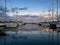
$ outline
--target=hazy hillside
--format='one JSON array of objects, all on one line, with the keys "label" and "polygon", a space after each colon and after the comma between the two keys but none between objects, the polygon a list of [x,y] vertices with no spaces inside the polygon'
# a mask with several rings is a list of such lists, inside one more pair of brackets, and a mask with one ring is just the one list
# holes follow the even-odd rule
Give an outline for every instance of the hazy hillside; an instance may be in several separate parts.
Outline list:
[{"label": "hazy hillside", "polygon": [[[51,17],[51,19],[47,18],[46,17],[48,16],[43,17],[45,16],[39,16],[27,15],[18,15],[8,16],[9,14],[4,15],[4,10],[6,10],[2,7],[0,7],[0,21],[6,21],[4,20],[9,21],[14,21],[18,22],[16,21],[22,22],[20,21],[25,22],[46,22],[52,19]],[[59,16],[59,21],[60,19],[60,14]],[[55,19],[56,21],[56,17],[54,17]],[[5,17],[6,17],[6,18],[5,19]]]},{"label": "hazy hillside", "polygon": [[18,20],[16,21],[28,22],[41,22],[49,20],[45,18],[40,16],[33,16],[27,15],[21,16],[23,15],[19,16],[21,15],[14,15],[13,17],[15,21]]}]

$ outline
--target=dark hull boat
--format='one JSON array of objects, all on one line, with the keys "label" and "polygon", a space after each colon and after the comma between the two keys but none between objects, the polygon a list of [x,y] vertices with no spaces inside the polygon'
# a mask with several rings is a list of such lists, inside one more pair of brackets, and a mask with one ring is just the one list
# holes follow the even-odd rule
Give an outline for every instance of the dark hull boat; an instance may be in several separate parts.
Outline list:
[{"label": "dark hull boat", "polygon": [[6,27],[6,25],[0,25],[0,27]]},{"label": "dark hull boat", "polygon": [[3,30],[6,26],[7,25],[0,25],[0,30]]},{"label": "dark hull boat", "polygon": [[6,36],[6,33],[3,31],[6,26],[7,25],[0,25],[0,36]]},{"label": "dark hull boat", "polygon": [[6,36],[6,33],[1,30],[0,31],[0,36]]}]

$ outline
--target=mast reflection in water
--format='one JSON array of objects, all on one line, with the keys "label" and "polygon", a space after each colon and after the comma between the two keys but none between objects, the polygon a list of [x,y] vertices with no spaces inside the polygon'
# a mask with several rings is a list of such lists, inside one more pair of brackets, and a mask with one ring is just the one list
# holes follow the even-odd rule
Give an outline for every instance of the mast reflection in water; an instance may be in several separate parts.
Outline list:
[{"label": "mast reflection in water", "polygon": [[[4,37],[0,36],[0,45],[60,45],[60,32],[58,30],[60,29],[57,29],[53,30],[48,28],[40,27],[36,25],[32,26],[32,25],[28,26],[23,26],[21,29],[21,25],[18,29],[5,29],[7,34],[9,35],[7,36],[2,36]],[[18,30],[17,33],[16,35],[16,31],[13,30]],[[9,31],[12,30],[14,31]],[[8,30],[8,31],[7,32],[7,30]]]}]

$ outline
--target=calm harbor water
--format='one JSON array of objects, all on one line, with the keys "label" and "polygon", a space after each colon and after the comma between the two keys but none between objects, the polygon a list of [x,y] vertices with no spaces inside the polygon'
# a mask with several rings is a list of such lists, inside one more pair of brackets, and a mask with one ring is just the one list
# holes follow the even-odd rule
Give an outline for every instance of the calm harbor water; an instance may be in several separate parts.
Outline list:
[{"label": "calm harbor water", "polygon": [[[42,27],[37,25],[33,25],[29,24],[29,25],[22,26],[18,26],[20,27],[16,29],[9,28],[11,29],[7,28],[9,29],[5,29],[5,32],[9,35],[5,36],[0,36],[0,45],[60,45],[60,32],[57,31],[60,30],[60,29],[55,29],[57,30],[50,29],[46,27]],[[16,30],[17,30],[17,31],[16,32]]]}]

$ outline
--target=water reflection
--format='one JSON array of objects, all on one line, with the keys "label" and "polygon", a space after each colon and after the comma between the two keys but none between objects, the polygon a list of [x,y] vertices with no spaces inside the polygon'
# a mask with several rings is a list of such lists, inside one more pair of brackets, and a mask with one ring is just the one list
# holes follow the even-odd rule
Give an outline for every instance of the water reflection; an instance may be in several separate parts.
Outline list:
[{"label": "water reflection", "polygon": [[[21,26],[18,27],[20,28],[15,29],[15,28],[11,30],[12,29],[5,29],[7,34],[9,35],[7,36],[6,36],[1,37],[0,35],[0,44],[3,45],[60,45],[60,30],[59,32],[60,29],[56,29],[52,30],[54,29],[45,28],[40,26],[40,27],[36,25],[33,26],[31,25],[26,26],[28,25],[25,26],[21,28]],[[16,32],[16,30],[17,30],[17,31]]]}]

